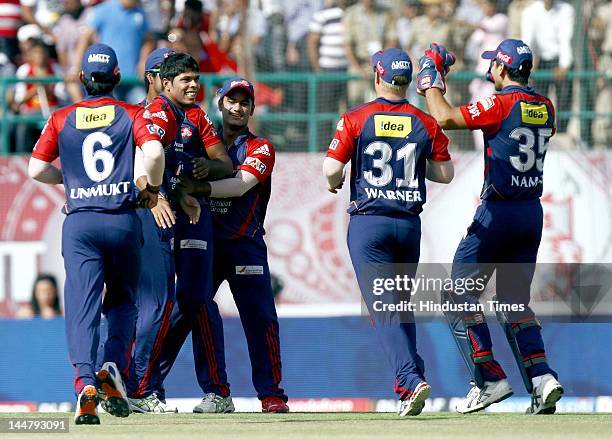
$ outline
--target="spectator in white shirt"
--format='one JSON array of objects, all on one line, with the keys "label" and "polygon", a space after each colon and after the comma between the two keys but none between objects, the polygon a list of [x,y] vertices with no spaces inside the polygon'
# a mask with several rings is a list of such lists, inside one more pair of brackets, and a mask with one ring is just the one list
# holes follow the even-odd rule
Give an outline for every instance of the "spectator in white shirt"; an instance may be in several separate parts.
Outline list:
[{"label": "spectator in white shirt", "polygon": [[[521,39],[532,48],[539,59],[538,70],[553,70],[553,80],[543,80],[536,83],[539,93],[548,95],[550,87],[554,82],[557,100],[557,108],[560,113],[571,110],[572,82],[566,78],[573,61],[571,42],[574,30],[574,7],[565,2],[554,0],[538,0],[523,10],[521,28]],[[568,118],[562,116],[558,118],[558,132],[565,132],[567,128]]]}]

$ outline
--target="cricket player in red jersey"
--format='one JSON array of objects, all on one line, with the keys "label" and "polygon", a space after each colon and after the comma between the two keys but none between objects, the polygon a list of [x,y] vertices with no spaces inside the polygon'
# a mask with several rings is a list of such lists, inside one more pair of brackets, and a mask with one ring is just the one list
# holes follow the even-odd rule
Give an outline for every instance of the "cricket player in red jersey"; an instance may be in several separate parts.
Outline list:
[{"label": "cricket player in red jersey", "polygon": [[[53,113],[34,148],[28,171],[32,178],[47,184],[63,184],[66,192],[66,218],[63,225],[62,248],[66,271],[65,298],[66,331],[70,358],[76,370],[74,385],[78,398],[75,419],[76,424],[100,424],[96,408],[99,399],[98,386],[104,393],[103,407],[112,415],[122,417],[129,416],[129,408],[122,376],[128,373],[131,344],[137,313],[135,302],[141,263],[142,228],[135,211],[138,196],[149,209],[156,205],[164,167],[164,153],[157,130],[142,116],[143,108],[114,100],[112,93],[120,78],[115,52],[108,45],[96,44],[86,50],[82,63],[81,79],[89,95],[84,100]],[[104,347],[104,363],[100,372],[94,373],[102,305],[102,293],[106,285],[105,310],[108,323],[108,338]],[[142,149],[147,185],[139,194],[134,184],[135,144]],[[58,156],[61,161],[61,171],[51,164]],[[144,264],[144,270],[155,269]]]},{"label": "cricket player in red jersey", "polygon": [[[219,103],[223,124],[219,131],[234,167],[234,177],[208,182],[203,182],[182,178],[182,184],[188,191],[210,198],[214,236],[214,295],[222,282],[227,280],[238,309],[246,336],[252,371],[252,380],[264,413],[285,413],[289,411],[286,394],[280,386],[282,375],[279,329],[267,257],[267,249],[264,239],[264,222],[271,189],[271,176],[275,162],[274,145],[268,140],[251,133],[247,125],[255,107],[254,86],[246,79],[237,77],[228,79],[218,91]],[[220,413],[234,411],[231,395],[218,393],[218,388],[211,385],[207,394],[194,411],[205,413]],[[211,335],[223,346],[223,327],[213,325]],[[221,350],[219,363],[224,368],[218,372],[220,376],[225,376],[223,354]],[[200,176],[200,167],[196,166],[194,174]]]},{"label": "cricket player in red jersey", "polygon": [[[497,93],[469,105],[453,107],[444,99],[445,77],[454,61],[454,56],[441,46],[432,44],[421,59],[417,82],[417,91],[425,96],[428,109],[444,129],[483,130],[485,172],[480,204],[466,235],[461,241],[455,254],[451,276],[454,280],[489,280],[496,271],[496,297],[500,304],[511,305],[511,311],[496,310],[497,318],[502,326],[527,390],[533,396],[527,414],[553,414],[564,391],[554,370],[549,366],[541,333],[542,328],[529,304],[530,290],[543,229],[543,212],[540,200],[543,190],[544,162],[549,140],[555,132],[555,111],[551,101],[527,86],[534,61],[531,50],[522,40],[506,39],[494,50],[482,53],[482,58],[491,60],[486,79],[495,84]],[[461,413],[477,412],[514,394],[502,367],[493,357],[491,337],[484,313],[454,312],[445,312],[453,335],[472,377],[473,386],[464,400],[457,404],[456,410]],[[459,295],[451,291],[442,293],[446,300],[474,305],[479,303],[478,294],[468,293]]]},{"label": "cricket player in red jersey", "polygon": [[[399,416],[414,416],[421,413],[431,389],[425,380],[423,359],[417,354],[416,333],[413,312],[409,310],[400,313],[386,312],[377,306],[378,298],[373,292],[374,278],[395,278],[397,267],[402,266],[406,276],[414,279],[420,255],[421,224],[419,215],[426,200],[425,179],[441,183],[449,183],[455,174],[447,148],[449,141],[433,118],[410,104],[405,98],[412,76],[412,63],[407,54],[400,49],[392,48],[372,55],[375,77],[374,85],[377,99],[351,110],[342,116],[327,152],[323,167],[330,192],[335,193],[343,184],[345,163],[351,162],[348,248],[361,292],[382,345],[393,368],[396,379],[394,389],[400,399]],[[394,303],[401,292],[395,290],[385,293]],[[410,293],[400,298],[410,300]]]}]

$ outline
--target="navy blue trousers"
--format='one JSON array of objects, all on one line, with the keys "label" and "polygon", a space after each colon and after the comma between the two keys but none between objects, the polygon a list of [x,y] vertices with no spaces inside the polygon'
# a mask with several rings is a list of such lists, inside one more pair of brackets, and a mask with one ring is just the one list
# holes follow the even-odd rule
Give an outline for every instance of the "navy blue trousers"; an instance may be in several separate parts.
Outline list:
[{"label": "navy blue trousers", "polygon": [[150,210],[146,209],[137,209],[143,226],[144,244],[141,250],[143,269],[140,274],[137,299],[138,316],[135,335],[131,372],[126,384],[129,397],[140,398],[145,397],[157,390],[159,378],[159,371],[157,366],[163,342],[170,325],[170,317],[175,300],[175,279],[174,258],[171,246],[171,241],[174,229],[163,229],[158,227]]},{"label": "navy blue trousers", "polygon": [[228,282],[237,307],[245,334],[252,368],[252,380],[259,399],[272,396],[288,401],[283,389],[279,387],[282,377],[279,328],[271,282],[270,272],[267,259],[267,248],[262,236],[244,237],[232,240],[216,239],[214,246],[214,292],[224,280]]},{"label": "navy blue trousers", "polygon": [[[414,278],[420,255],[421,226],[419,217],[395,218],[371,215],[352,215],[348,229],[348,248],[364,302],[369,312],[380,341],[396,377],[394,390],[402,400],[410,396],[417,385],[424,380],[424,362],[417,352],[416,337],[416,330],[412,311],[406,311],[398,315],[382,315],[375,310],[374,303],[378,297],[372,293],[374,278],[391,278],[395,276],[400,263],[403,267],[402,273]],[[411,295],[407,294],[404,298],[409,301]],[[390,292],[384,294],[397,294],[397,292]]]},{"label": "navy blue trousers", "polygon": [[[460,279],[489,279],[496,271],[496,299],[501,303],[523,305],[525,310],[509,312],[508,316],[511,323],[516,324],[533,319],[535,315],[529,306],[531,283],[534,275],[538,249],[541,241],[543,222],[543,214],[541,202],[537,199],[521,201],[484,201],[477,209],[472,223],[469,227],[466,235],[461,241],[455,254],[451,276],[453,280]],[[540,326],[530,326],[516,333],[516,339],[524,361],[542,359],[546,357]],[[477,355],[492,354],[492,341],[487,323],[483,322],[469,328],[469,334],[473,349]],[[507,377],[498,361],[493,360],[477,364],[485,381],[495,381]],[[548,373],[557,376],[545,360],[527,368],[529,377],[539,376]],[[459,300],[471,303],[479,303],[478,295],[464,293]]]},{"label": "navy blue trousers", "polygon": [[103,361],[114,361],[123,374],[128,374],[131,346],[137,314],[135,302],[141,264],[140,251],[142,244],[142,229],[140,221],[134,210],[110,213],[92,212],[76,212],[67,216],[63,224],[62,247],[66,276],[64,296],[66,331],[70,360],[76,370],[74,387],[77,394],[87,385],[97,385],[94,371],[99,343],[99,333],[103,291],[106,284],[104,308],[108,324],[107,340],[104,346]]},{"label": "navy blue trousers", "polygon": [[174,245],[175,265],[177,278],[176,293],[176,300],[170,316],[170,323],[161,350],[159,364],[159,377],[156,391],[163,399],[165,395],[162,383],[172,367],[185,340],[191,332],[197,380],[204,393],[214,393],[226,397],[230,392],[226,374],[224,350],[223,326],[219,310],[214,298],[212,265],[213,259],[212,220],[208,205],[203,205],[199,222],[191,225],[183,211],[177,211],[177,222],[175,228]]}]

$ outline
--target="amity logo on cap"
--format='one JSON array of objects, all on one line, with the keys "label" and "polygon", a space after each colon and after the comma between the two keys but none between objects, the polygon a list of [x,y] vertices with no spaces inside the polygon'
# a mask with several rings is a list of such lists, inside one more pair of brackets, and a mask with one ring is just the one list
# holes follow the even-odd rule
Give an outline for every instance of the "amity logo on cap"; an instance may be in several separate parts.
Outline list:
[{"label": "amity logo on cap", "polygon": [[110,61],[110,55],[102,54],[94,53],[96,54],[89,54],[88,58],[87,59],[88,63],[109,63]]}]

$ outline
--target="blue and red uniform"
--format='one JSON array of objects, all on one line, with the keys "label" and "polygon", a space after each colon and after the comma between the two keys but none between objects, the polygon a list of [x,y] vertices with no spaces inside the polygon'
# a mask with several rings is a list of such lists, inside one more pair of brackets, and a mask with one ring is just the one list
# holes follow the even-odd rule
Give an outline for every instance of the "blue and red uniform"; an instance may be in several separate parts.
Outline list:
[{"label": "blue and red uniform", "polygon": [[[530,288],[542,234],[543,216],[540,200],[543,188],[543,166],[549,139],[555,133],[555,110],[549,99],[536,93],[528,87],[509,86],[502,89],[500,93],[484,98],[479,102],[459,107],[469,129],[483,131],[485,144],[485,158],[484,183],[481,195],[482,201],[465,236],[460,243],[454,257],[452,275],[453,279],[489,279],[495,269],[497,278],[496,292],[499,302],[525,305],[524,310],[508,313],[515,330],[517,342],[530,378],[548,373],[556,375],[547,364],[540,326],[536,324],[521,325],[521,322],[535,321],[534,312],[529,308]],[[490,358],[490,361],[478,362],[484,381],[496,381],[506,377],[502,367],[493,359],[491,338],[486,321],[469,327],[468,332],[472,345],[474,358]],[[478,300],[478,296],[466,294],[465,299],[475,304]]]},{"label": "blue and red uniform", "polygon": [[[213,249],[212,220],[209,205],[204,199],[200,199],[201,211],[198,223],[190,224],[189,219],[179,206],[173,206],[176,213],[176,224],[174,228],[174,255],[177,280],[176,287],[176,303],[170,316],[167,335],[160,352],[158,378],[153,385],[156,392],[164,398],[163,381],[169,372],[187,336],[191,331],[195,368],[198,382],[205,393],[214,393],[224,396],[229,394],[225,364],[221,315],[214,299],[213,284]],[[200,107],[195,105],[185,108],[185,116],[173,150],[173,159],[167,163],[167,169],[173,174],[169,182],[173,190],[177,174],[192,175],[192,159],[200,157],[208,159],[206,149],[221,142],[210,119]]]},{"label": "blue and red uniform", "polygon": [[[174,259],[171,247],[173,230],[158,228],[150,209],[138,209],[137,213],[141,220],[143,228],[144,244],[141,249],[142,259],[146,258],[154,270],[141,270],[139,281],[137,302],[138,314],[133,351],[132,372],[126,382],[126,388],[129,396],[133,398],[141,398],[149,395],[155,390],[152,384],[156,375],[154,366],[160,354],[163,341],[168,330],[170,316],[175,298],[175,278]],[[175,141],[180,132],[180,126],[185,114],[167,98],[159,95],[144,111],[143,117],[148,120],[154,130],[161,138],[167,161],[173,161]],[[165,171],[162,192],[168,194],[169,175]]]},{"label": "blue and red uniform", "polygon": [[271,176],[275,161],[275,153],[273,145],[266,139],[254,136],[248,129],[242,134],[228,147],[228,154],[232,160],[235,171],[249,172],[260,182],[240,197],[210,199],[214,229],[214,291],[216,292],[222,282],[227,279],[236,304],[245,333],[252,369],[252,380],[260,400],[269,397],[277,397],[286,402],[287,398],[283,389],[279,387],[282,377],[278,318],[276,312],[267,255],[267,248],[263,238],[265,231],[263,226],[271,190]]},{"label": "blue and red uniform", "polygon": [[416,334],[411,312],[402,313],[401,322],[376,312],[374,302],[376,297],[372,293],[374,277],[394,277],[393,264],[407,264],[407,276],[414,278],[420,255],[421,225],[419,215],[426,200],[425,174],[427,160],[446,161],[451,159],[447,149],[448,140],[435,120],[404,100],[393,101],[380,98],[347,112],[341,119],[326,155],[345,164],[351,161],[349,221],[348,245],[351,258],[360,288],[383,347],[394,369],[396,378],[395,389],[401,400],[410,397],[415,388],[424,378],[424,364],[416,349]]},{"label": "blue and red uniform", "polygon": [[99,338],[100,317],[102,309],[102,292],[106,283],[105,310],[108,322],[108,336],[104,349],[104,362],[115,362],[124,375],[128,373],[131,344],[137,312],[135,304],[141,262],[142,228],[136,212],[137,191],[133,182],[135,145],[140,145],[150,140],[160,140],[149,121],[142,117],[142,108],[117,101],[112,97],[90,97],[53,113],[33,151],[32,157],[50,163],[60,156],[63,181],[66,193],[66,218],[63,225],[62,248],[66,272],[65,297],[66,330],[70,359],[76,370],[74,387],[78,394],[87,385],[96,385],[94,369]]}]

